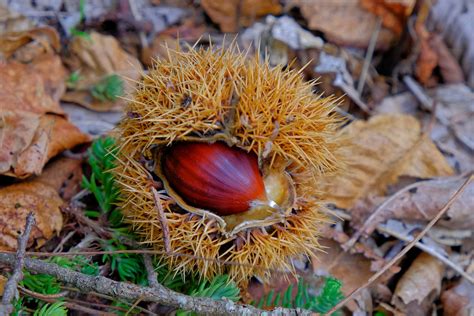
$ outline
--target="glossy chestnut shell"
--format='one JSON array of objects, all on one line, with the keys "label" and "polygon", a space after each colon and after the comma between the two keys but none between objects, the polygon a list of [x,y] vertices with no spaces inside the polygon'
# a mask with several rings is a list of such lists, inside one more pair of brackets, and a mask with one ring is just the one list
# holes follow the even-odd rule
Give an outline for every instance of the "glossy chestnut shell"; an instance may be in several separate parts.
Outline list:
[{"label": "glossy chestnut shell", "polygon": [[210,211],[221,216],[241,213],[249,210],[253,203],[266,200],[266,196],[264,182],[258,166],[257,156],[252,153],[248,153],[236,147],[230,147],[222,142],[209,143],[199,142],[179,142],[164,150],[161,160],[161,170],[169,185],[185,202],[192,206]]}]

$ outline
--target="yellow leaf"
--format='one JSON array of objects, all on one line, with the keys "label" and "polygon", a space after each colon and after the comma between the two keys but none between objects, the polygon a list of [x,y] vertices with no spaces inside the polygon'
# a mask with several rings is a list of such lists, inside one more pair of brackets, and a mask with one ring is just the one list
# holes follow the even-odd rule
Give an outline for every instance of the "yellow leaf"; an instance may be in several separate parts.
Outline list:
[{"label": "yellow leaf", "polygon": [[453,170],[428,136],[422,133],[420,124],[417,119],[410,115],[383,115],[375,116],[367,121],[355,121],[344,129],[343,133],[350,137],[350,145],[348,149],[348,158],[347,171],[341,175],[325,179],[323,183],[326,200],[333,203],[342,208],[349,208],[359,199],[372,195],[384,195],[388,185],[395,184],[400,176],[408,176],[420,178],[427,178],[453,175]]}]

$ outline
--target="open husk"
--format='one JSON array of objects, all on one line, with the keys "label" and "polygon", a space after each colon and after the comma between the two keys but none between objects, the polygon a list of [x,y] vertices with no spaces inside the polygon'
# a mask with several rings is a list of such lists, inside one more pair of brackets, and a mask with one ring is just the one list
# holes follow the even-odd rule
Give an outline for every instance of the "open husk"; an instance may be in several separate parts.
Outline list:
[{"label": "open husk", "polygon": [[[217,274],[228,273],[233,280],[244,286],[252,275],[266,281],[274,270],[294,271],[290,258],[295,256],[310,255],[319,250],[318,233],[326,218],[321,210],[323,202],[318,199],[318,177],[337,171],[341,164],[339,156],[341,142],[337,135],[341,121],[334,112],[334,99],[315,96],[312,91],[315,82],[304,82],[299,72],[269,67],[268,63],[257,58],[248,58],[234,47],[226,49],[190,49],[186,51],[170,51],[167,59],[158,60],[152,70],[143,79],[134,95],[130,99],[125,116],[115,132],[119,146],[118,165],[114,171],[120,185],[121,205],[125,218],[144,242],[159,252],[169,252],[162,258],[173,272],[180,273],[195,273],[205,278],[211,278]],[[205,210],[184,209],[170,197],[159,177],[153,171],[161,149],[178,141],[192,141],[214,142],[218,140],[256,154],[262,171],[278,169],[289,174],[294,184],[294,200],[291,207],[277,217],[253,222],[240,219],[243,228],[235,230],[226,228],[226,219]],[[154,198],[153,187],[158,191],[158,199]]]}]

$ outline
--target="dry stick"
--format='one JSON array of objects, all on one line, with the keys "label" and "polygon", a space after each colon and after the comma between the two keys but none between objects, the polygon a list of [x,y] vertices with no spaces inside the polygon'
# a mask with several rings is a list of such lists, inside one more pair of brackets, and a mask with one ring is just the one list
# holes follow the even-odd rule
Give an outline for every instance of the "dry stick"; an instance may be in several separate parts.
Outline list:
[{"label": "dry stick", "polygon": [[336,311],[347,303],[356,295],[361,291],[369,286],[392,266],[412,248],[413,248],[418,241],[422,238],[447,211],[460,194],[462,193],[469,184],[473,178],[473,175],[470,175],[469,177],[458,190],[457,190],[446,204],[438,213],[418,235],[401,251],[380,270],[367,280],[365,284],[351,292],[347,297],[330,310],[327,314],[330,314]]},{"label": "dry stick", "polygon": [[15,264],[13,272],[5,286],[1,305],[0,306],[0,316],[5,315],[9,315],[13,310],[13,306],[11,303],[17,291],[17,287],[18,283],[23,277],[22,269],[24,264],[26,248],[31,231],[34,224],[35,220],[33,212],[31,212],[27,215],[26,220],[25,229],[22,235],[18,236],[18,247],[17,252],[15,258]]},{"label": "dry stick", "polygon": [[147,254],[143,254],[144,264],[147,272],[147,276],[148,282],[150,287],[160,288],[163,287],[158,281],[158,277],[157,273],[154,268],[153,265],[151,257]]},{"label": "dry stick", "polygon": [[169,229],[166,215],[164,211],[162,206],[160,197],[157,191],[154,187],[151,186],[151,189],[155,206],[158,212],[159,220],[162,230],[164,245],[166,253],[170,253],[171,251],[171,246],[169,234]]},{"label": "dry stick", "polygon": [[370,39],[369,46],[368,46],[361,74],[359,80],[357,90],[360,96],[362,94],[368,71],[373,55],[378,37],[382,24],[382,18],[378,17],[375,28]]},{"label": "dry stick", "polygon": [[[36,259],[30,259],[26,258],[24,261],[24,267],[31,272],[47,274],[53,276],[62,282],[70,284],[77,288],[83,293],[96,292],[105,294],[119,299],[133,301],[141,298],[144,301],[154,302],[186,310],[209,315],[260,315],[264,313],[267,315],[313,315],[310,311],[298,308],[297,309],[277,308],[271,311],[264,311],[252,306],[237,304],[227,299],[218,300],[202,297],[193,297],[175,292],[164,287],[160,288],[143,287],[129,283],[115,281],[105,277],[99,276],[91,276]],[[15,255],[6,253],[0,253],[0,262],[12,266],[15,264]]]},{"label": "dry stick", "polygon": [[[463,277],[473,284],[474,284],[474,277],[466,272],[459,266],[448,258],[439,253],[434,249],[429,247],[421,242],[417,242],[414,246],[436,258],[457,272]],[[380,225],[378,225],[376,229],[381,232],[385,233],[405,242],[410,242],[414,239],[412,236],[404,235],[392,230],[387,227]]]}]

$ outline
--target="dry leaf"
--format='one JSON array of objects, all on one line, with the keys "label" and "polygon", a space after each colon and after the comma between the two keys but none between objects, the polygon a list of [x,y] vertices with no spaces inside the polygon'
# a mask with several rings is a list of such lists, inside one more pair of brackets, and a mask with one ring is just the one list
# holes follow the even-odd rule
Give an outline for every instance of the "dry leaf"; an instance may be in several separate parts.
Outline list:
[{"label": "dry leaf", "polygon": [[62,157],[48,164],[43,171],[41,175],[34,179],[36,181],[51,186],[57,191],[63,200],[69,200],[77,193],[81,190],[82,174],[82,160]]},{"label": "dry leaf", "polygon": [[236,32],[239,26],[249,26],[257,19],[268,14],[277,15],[281,13],[282,8],[278,0],[263,0],[259,1],[247,0],[230,0],[226,1],[206,0],[202,0],[201,4],[206,12],[215,23],[219,24],[220,28],[223,32]]},{"label": "dry leaf", "polygon": [[[11,32],[15,32],[27,30],[33,28],[33,22],[28,19],[24,16],[15,12],[11,11],[7,6],[0,5],[0,34]],[[4,4],[4,2],[1,3]]]},{"label": "dry leaf", "polygon": [[419,81],[424,85],[428,84],[432,76],[434,70],[438,63],[438,56],[435,50],[431,46],[429,41],[430,35],[423,24],[416,24],[415,28],[419,43],[419,50],[420,50],[415,66],[415,74]]},{"label": "dry leaf", "polygon": [[463,316],[472,315],[474,311],[474,285],[465,279],[461,279],[457,285],[446,291],[442,293],[441,297],[441,301],[443,306],[443,315],[448,316]]},{"label": "dry leaf", "polygon": [[[376,27],[378,17],[362,8],[358,0],[335,1],[317,0],[312,1],[302,0],[292,0],[288,5],[299,7],[304,18],[308,21],[308,26],[311,30],[323,32],[328,40],[342,46],[351,46],[365,48],[368,46],[371,37]],[[387,28],[382,27],[379,33],[376,46],[379,49],[388,49],[395,38],[395,33]]]},{"label": "dry leaf", "polygon": [[[409,190],[399,194],[389,202],[372,222],[365,233],[370,234],[378,224],[390,219],[398,219],[406,221],[429,221],[434,218],[439,211],[448,201],[466,180],[466,177],[445,178],[421,182]],[[462,194],[455,200],[444,218],[439,221],[437,225],[452,229],[468,229],[474,227],[474,187],[474,183],[471,182]],[[356,208],[351,211],[355,218],[365,218],[370,215],[373,209]]]},{"label": "dry leaf", "polygon": [[5,276],[1,275],[0,276],[0,296],[3,295],[4,291],[4,288],[6,284],[8,281],[8,280]]},{"label": "dry leaf", "polygon": [[415,260],[401,278],[397,284],[392,301],[399,309],[406,311],[410,315],[415,315],[415,312],[424,311],[431,306],[434,299],[439,295],[441,288],[441,283],[444,271],[444,266],[440,261],[425,253],[421,253]]},{"label": "dry leaf", "polygon": [[27,63],[32,61],[37,57],[44,54],[54,54],[55,51],[59,51],[60,47],[60,40],[59,35],[55,29],[51,27],[41,27],[19,32],[11,32],[0,35],[0,51],[6,59],[12,58],[23,63]]},{"label": "dry leaf", "polygon": [[348,161],[347,170],[343,175],[326,179],[325,184],[326,199],[341,208],[350,208],[357,200],[372,195],[383,195],[388,185],[395,184],[401,175],[422,178],[427,178],[452,175],[453,171],[445,159],[427,135],[423,134],[419,123],[414,117],[407,115],[380,115],[372,117],[369,121],[356,121],[352,123],[343,130],[344,134],[350,136],[350,145],[347,149]]},{"label": "dry leaf", "polygon": [[0,173],[12,176],[24,178],[32,174],[39,174],[47,160],[61,151],[89,140],[87,136],[79,132],[77,128],[62,117],[54,114],[64,114],[63,110],[59,107],[58,99],[63,90],[58,82],[64,80],[64,72],[59,57],[52,55],[44,55],[37,58],[34,63],[28,65],[12,62],[0,64]]},{"label": "dry leaf", "polygon": [[133,56],[124,51],[114,37],[92,32],[89,38],[75,36],[70,45],[69,50],[72,55],[66,62],[73,71],[78,71],[79,75],[79,80],[75,83],[73,91],[69,91],[63,96],[62,100],[76,103],[88,108],[98,111],[121,110],[126,102],[119,98],[115,101],[101,101],[94,99],[90,91],[92,87],[108,76],[116,74],[123,78],[124,84],[124,94],[127,95],[134,91],[137,81],[140,77],[143,69],[139,61]]},{"label": "dry leaf", "polygon": [[360,0],[361,6],[368,11],[373,13],[378,16],[382,18],[382,22],[385,27],[395,32],[399,36],[402,32],[408,17],[412,12],[416,2],[416,0],[381,0],[376,1],[372,0]]},{"label": "dry leaf", "polygon": [[451,84],[460,83],[464,82],[465,78],[461,67],[451,52],[444,42],[441,36],[437,34],[432,34],[429,40],[429,43],[431,47],[436,53],[438,57],[438,64],[440,71],[442,77],[445,83]]},{"label": "dry leaf", "polygon": [[23,230],[26,218],[29,212],[34,212],[36,221],[31,233],[28,244],[30,247],[35,241],[38,247],[62,229],[63,220],[60,208],[63,202],[54,188],[42,183],[34,181],[29,181],[11,185],[0,189],[0,227],[2,227],[0,234],[0,251],[13,250],[17,249],[17,239],[19,232]]}]

